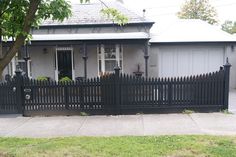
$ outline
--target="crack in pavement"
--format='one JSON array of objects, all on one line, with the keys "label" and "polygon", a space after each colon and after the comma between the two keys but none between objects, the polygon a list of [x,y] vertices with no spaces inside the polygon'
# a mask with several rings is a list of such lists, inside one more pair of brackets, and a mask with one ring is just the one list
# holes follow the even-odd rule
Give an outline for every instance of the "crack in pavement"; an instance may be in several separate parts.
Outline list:
[{"label": "crack in pavement", "polygon": [[196,125],[200,132],[204,133],[203,128],[199,126],[199,125],[195,119],[193,118],[191,114],[188,114],[188,115],[195,125]]},{"label": "crack in pavement", "polygon": [[79,134],[81,129],[87,120],[88,118],[88,116],[86,116],[83,121],[81,125],[74,133],[74,134],[78,133]]}]

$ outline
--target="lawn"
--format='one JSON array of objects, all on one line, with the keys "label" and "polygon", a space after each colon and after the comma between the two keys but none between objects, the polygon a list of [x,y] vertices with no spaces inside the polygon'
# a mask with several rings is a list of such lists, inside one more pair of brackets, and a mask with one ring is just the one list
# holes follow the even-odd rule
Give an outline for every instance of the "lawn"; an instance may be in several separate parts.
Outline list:
[{"label": "lawn", "polygon": [[41,139],[17,138],[0,138],[0,157],[61,157],[74,157],[72,156],[81,157],[152,157],[162,156],[173,157],[189,157],[193,156],[202,157],[208,156],[206,157],[236,157],[236,137],[228,136],[156,136],[158,137],[150,136],[144,137],[77,137],[63,138]]}]

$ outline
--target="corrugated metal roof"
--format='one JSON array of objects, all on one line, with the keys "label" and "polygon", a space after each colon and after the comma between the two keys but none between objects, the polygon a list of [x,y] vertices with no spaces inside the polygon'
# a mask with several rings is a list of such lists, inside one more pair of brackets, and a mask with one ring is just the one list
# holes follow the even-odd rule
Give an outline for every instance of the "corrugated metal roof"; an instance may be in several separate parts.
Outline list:
[{"label": "corrugated metal roof", "polygon": [[163,23],[160,21],[155,24],[154,25],[151,30],[151,38],[150,42],[153,43],[167,43],[188,42],[236,42],[236,39],[230,34],[221,30],[222,29],[218,26],[211,25],[204,21],[200,20],[196,20],[190,19],[192,20],[178,20],[171,22],[167,23]]},{"label": "corrugated metal roof", "polygon": [[[103,4],[99,3],[90,3],[88,4],[72,4],[72,17],[71,17],[67,19],[62,22],[54,21],[50,19],[47,20],[43,22],[41,26],[64,25],[79,25],[98,24],[111,24],[113,23],[112,20],[105,16],[101,13],[101,9],[106,8]],[[153,22],[148,20],[140,16],[124,7],[123,4],[122,4],[118,2],[106,2],[106,5],[110,8],[114,8],[118,10],[123,14],[128,17],[129,20],[128,23],[138,23]]]},{"label": "corrugated metal roof", "polygon": [[68,41],[79,40],[109,40],[126,39],[149,39],[149,35],[148,33],[140,32],[136,32],[132,33],[99,33],[81,34],[47,34],[33,35],[32,41],[63,41],[70,40]]}]

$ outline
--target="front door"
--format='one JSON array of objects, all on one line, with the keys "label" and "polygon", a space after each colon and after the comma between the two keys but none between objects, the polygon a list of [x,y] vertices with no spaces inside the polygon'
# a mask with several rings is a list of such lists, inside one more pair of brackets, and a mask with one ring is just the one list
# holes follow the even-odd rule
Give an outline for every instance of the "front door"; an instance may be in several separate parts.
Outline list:
[{"label": "front door", "polygon": [[70,77],[68,78],[72,79],[72,51],[70,50],[58,50],[57,53],[58,69],[57,68],[58,72],[58,80],[59,80],[65,77]]}]

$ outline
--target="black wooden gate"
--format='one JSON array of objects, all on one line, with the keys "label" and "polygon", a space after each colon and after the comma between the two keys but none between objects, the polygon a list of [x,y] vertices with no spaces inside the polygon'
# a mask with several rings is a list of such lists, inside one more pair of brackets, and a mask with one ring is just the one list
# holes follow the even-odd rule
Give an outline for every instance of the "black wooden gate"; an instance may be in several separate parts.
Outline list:
[{"label": "black wooden gate", "polygon": [[17,101],[18,99],[17,94],[21,88],[17,90],[16,81],[14,78],[13,80],[12,80],[8,82],[0,83],[0,114],[14,114],[21,113],[21,109],[23,107],[18,105],[20,105]]},{"label": "black wooden gate", "polygon": [[227,64],[217,72],[195,76],[172,78],[149,78],[137,77],[125,74],[120,74],[119,68],[115,68],[115,73],[101,77],[76,81],[66,82],[46,81],[30,80],[22,77],[20,72],[16,72],[16,78],[9,82],[0,84],[0,113],[21,113],[27,116],[38,115],[53,115],[51,114],[68,115],[79,114],[83,112],[90,114],[130,114],[143,112],[144,113],[161,113],[180,112],[185,109],[189,109],[204,112],[216,111],[228,109],[229,81],[230,65],[227,61]]}]

